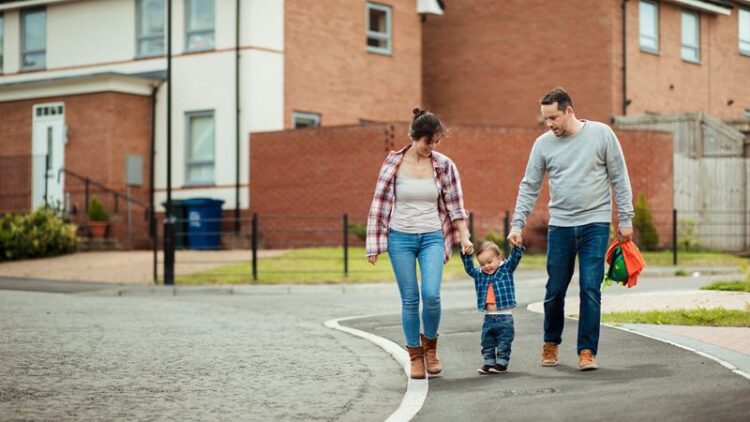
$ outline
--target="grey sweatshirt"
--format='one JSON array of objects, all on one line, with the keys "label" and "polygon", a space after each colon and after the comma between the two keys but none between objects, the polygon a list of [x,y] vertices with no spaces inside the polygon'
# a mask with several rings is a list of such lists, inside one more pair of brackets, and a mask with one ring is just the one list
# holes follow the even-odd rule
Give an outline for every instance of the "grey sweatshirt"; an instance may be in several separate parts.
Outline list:
[{"label": "grey sweatshirt", "polygon": [[550,197],[549,208],[550,216],[549,225],[558,226],[577,226],[598,222],[611,222],[611,194],[610,185],[614,188],[620,227],[625,228],[632,227],[633,208],[631,187],[624,157],[617,137],[608,125],[592,121],[583,121],[584,125],[578,133],[564,137],[558,137],[550,130],[536,139],[531,152],[524,177],[521,182],[511,229],[521,231],[536,201],[541,188],[545,173],[549,173]]}]

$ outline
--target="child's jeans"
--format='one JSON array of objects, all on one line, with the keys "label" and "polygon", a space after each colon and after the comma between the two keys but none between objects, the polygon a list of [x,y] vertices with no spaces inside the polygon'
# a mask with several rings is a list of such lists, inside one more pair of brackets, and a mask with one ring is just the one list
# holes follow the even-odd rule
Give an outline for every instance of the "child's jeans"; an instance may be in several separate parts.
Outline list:
[{"label": "child's jeans", "polygon": [[485,314],[481,338],[482,353],[485,365],[493,365],[498,364],[508,367],[511,351],[511,345],[514,338],[514,327],[513,316],[509,314]]}]

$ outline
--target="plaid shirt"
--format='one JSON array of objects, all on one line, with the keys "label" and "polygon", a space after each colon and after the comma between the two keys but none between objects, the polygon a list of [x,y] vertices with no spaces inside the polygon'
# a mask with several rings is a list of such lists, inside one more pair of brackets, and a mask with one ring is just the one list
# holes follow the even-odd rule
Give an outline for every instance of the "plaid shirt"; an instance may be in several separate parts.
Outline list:
[{"label": "plaid shirt", "polygon": [[[395,186],[395,178],[405,153],[412,145],[408,145],[399,151],[392,151],[385,160],[381,168],[377,182],[373,199],[368,216],[366,243],[366,256],[378,255],[387,251],[388,247],[387,235],[396,197]],[[468,214],[464,208],[462,191],[459,173],[457,168],[451,159],[440,153],[432,151],[433,174],[439,194],[438,199],[438,211],[442,224],[442,228],[445,244],[445,251],[444,262],[447,263],[451,255],[453,243],[460,244],[460,238],[457,226],[453,225],[451,221],[468,218]]]},{"label": "plaid shirt", "polygon": [[498,309],[502,309],[511,308],[516,306],[514,279],[513,274],[518,265],[525,250],[524,246],[519,246],[513,248],[508,259],[502,263],[493,274],[487,274],[481,271],[479,267],[474,266],[472,255],[467,255],[461,254],[465,270],[474,280],[477,297],[477,307],[480,312],[485,309],[486,298],[489,283],[492,283],[493,289],[496,299],[496,305]]}]

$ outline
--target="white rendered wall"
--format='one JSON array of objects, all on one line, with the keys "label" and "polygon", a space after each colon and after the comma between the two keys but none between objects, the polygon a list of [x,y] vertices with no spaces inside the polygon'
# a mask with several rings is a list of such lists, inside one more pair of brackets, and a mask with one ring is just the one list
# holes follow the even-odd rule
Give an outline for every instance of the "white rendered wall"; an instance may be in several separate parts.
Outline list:
[{"label": "white rendered wall", "polygon": [[[185,27],[184,0],[172,0],[172,71],[174,91],[172,98],[172,185],[174,199],[204,196],[225,200],[225,208],[234,208],[236,175],[235,42],[236,15],[235,0],[215,0],[215,51],[185,53]],[[4,11],[5,38],[4,57],[4,74],[0,75],[0,84],[37,81],[58,78],[78,77],[107,72],[131,74],[166,70],[166,57],[136,58],[136,0],[82,0],[47,5],[47,70],[18,74],[20,57],[20,23],[18,10]],[[249,151],[248,141],[251,131],[283,130],[284,90],[284,0],[241,0],[240,163],[241,207],[248,207]],[[186,111],[213,110],[215,122],[215,186],[199,187],[185,186]],[[157,205],[166,199],[166,111],[167,87],[165,82],[159,89],[156,108],[156,150],[154,179]],[[14,99],[43,98],[44,88],[13,88]],[[50,96],[58,91],[49,90]]]},{"label": "white rendered wall", "polygon": [[128,61],[135,57],[136,11],[136,0],[119,0],[93,1],[89,0],[64,3],[47,8],[47,67],[51,69],[94,64]]}]

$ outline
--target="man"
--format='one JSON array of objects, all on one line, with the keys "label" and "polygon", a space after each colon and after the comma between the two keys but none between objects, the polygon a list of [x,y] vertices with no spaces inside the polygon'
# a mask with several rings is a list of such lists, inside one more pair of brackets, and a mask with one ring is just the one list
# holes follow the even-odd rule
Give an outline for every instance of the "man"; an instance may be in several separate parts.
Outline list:
[{"label": "man", "polygon": [[596,357],[600,330],[601,296],[600,286],[604,275],[605,254],[608,244],[611,215],[611,185],[614,189],[619,221],[617,235],[620,240],[629,240],[632,236],[632,194],[625,160],[617,137],[607,124],[575,118],[572,97],[564,90],[556,87],[541,99],[541,113],[549,131],[537,138],[531,151],[524,177],[520,184],[509,242],[515,246],[522,244],[522,230],[539,194],[545,173],[549,174],[550,201],[547,258],[548,279],[544,304],[544,343],[542,353],[542,366],[556,366],[558,362],[558,346],[562,340],[565,295],[573,274],[576,255],[579,261],[580,312],[578,327],[577,348],[580,370],[597,369]]}]

